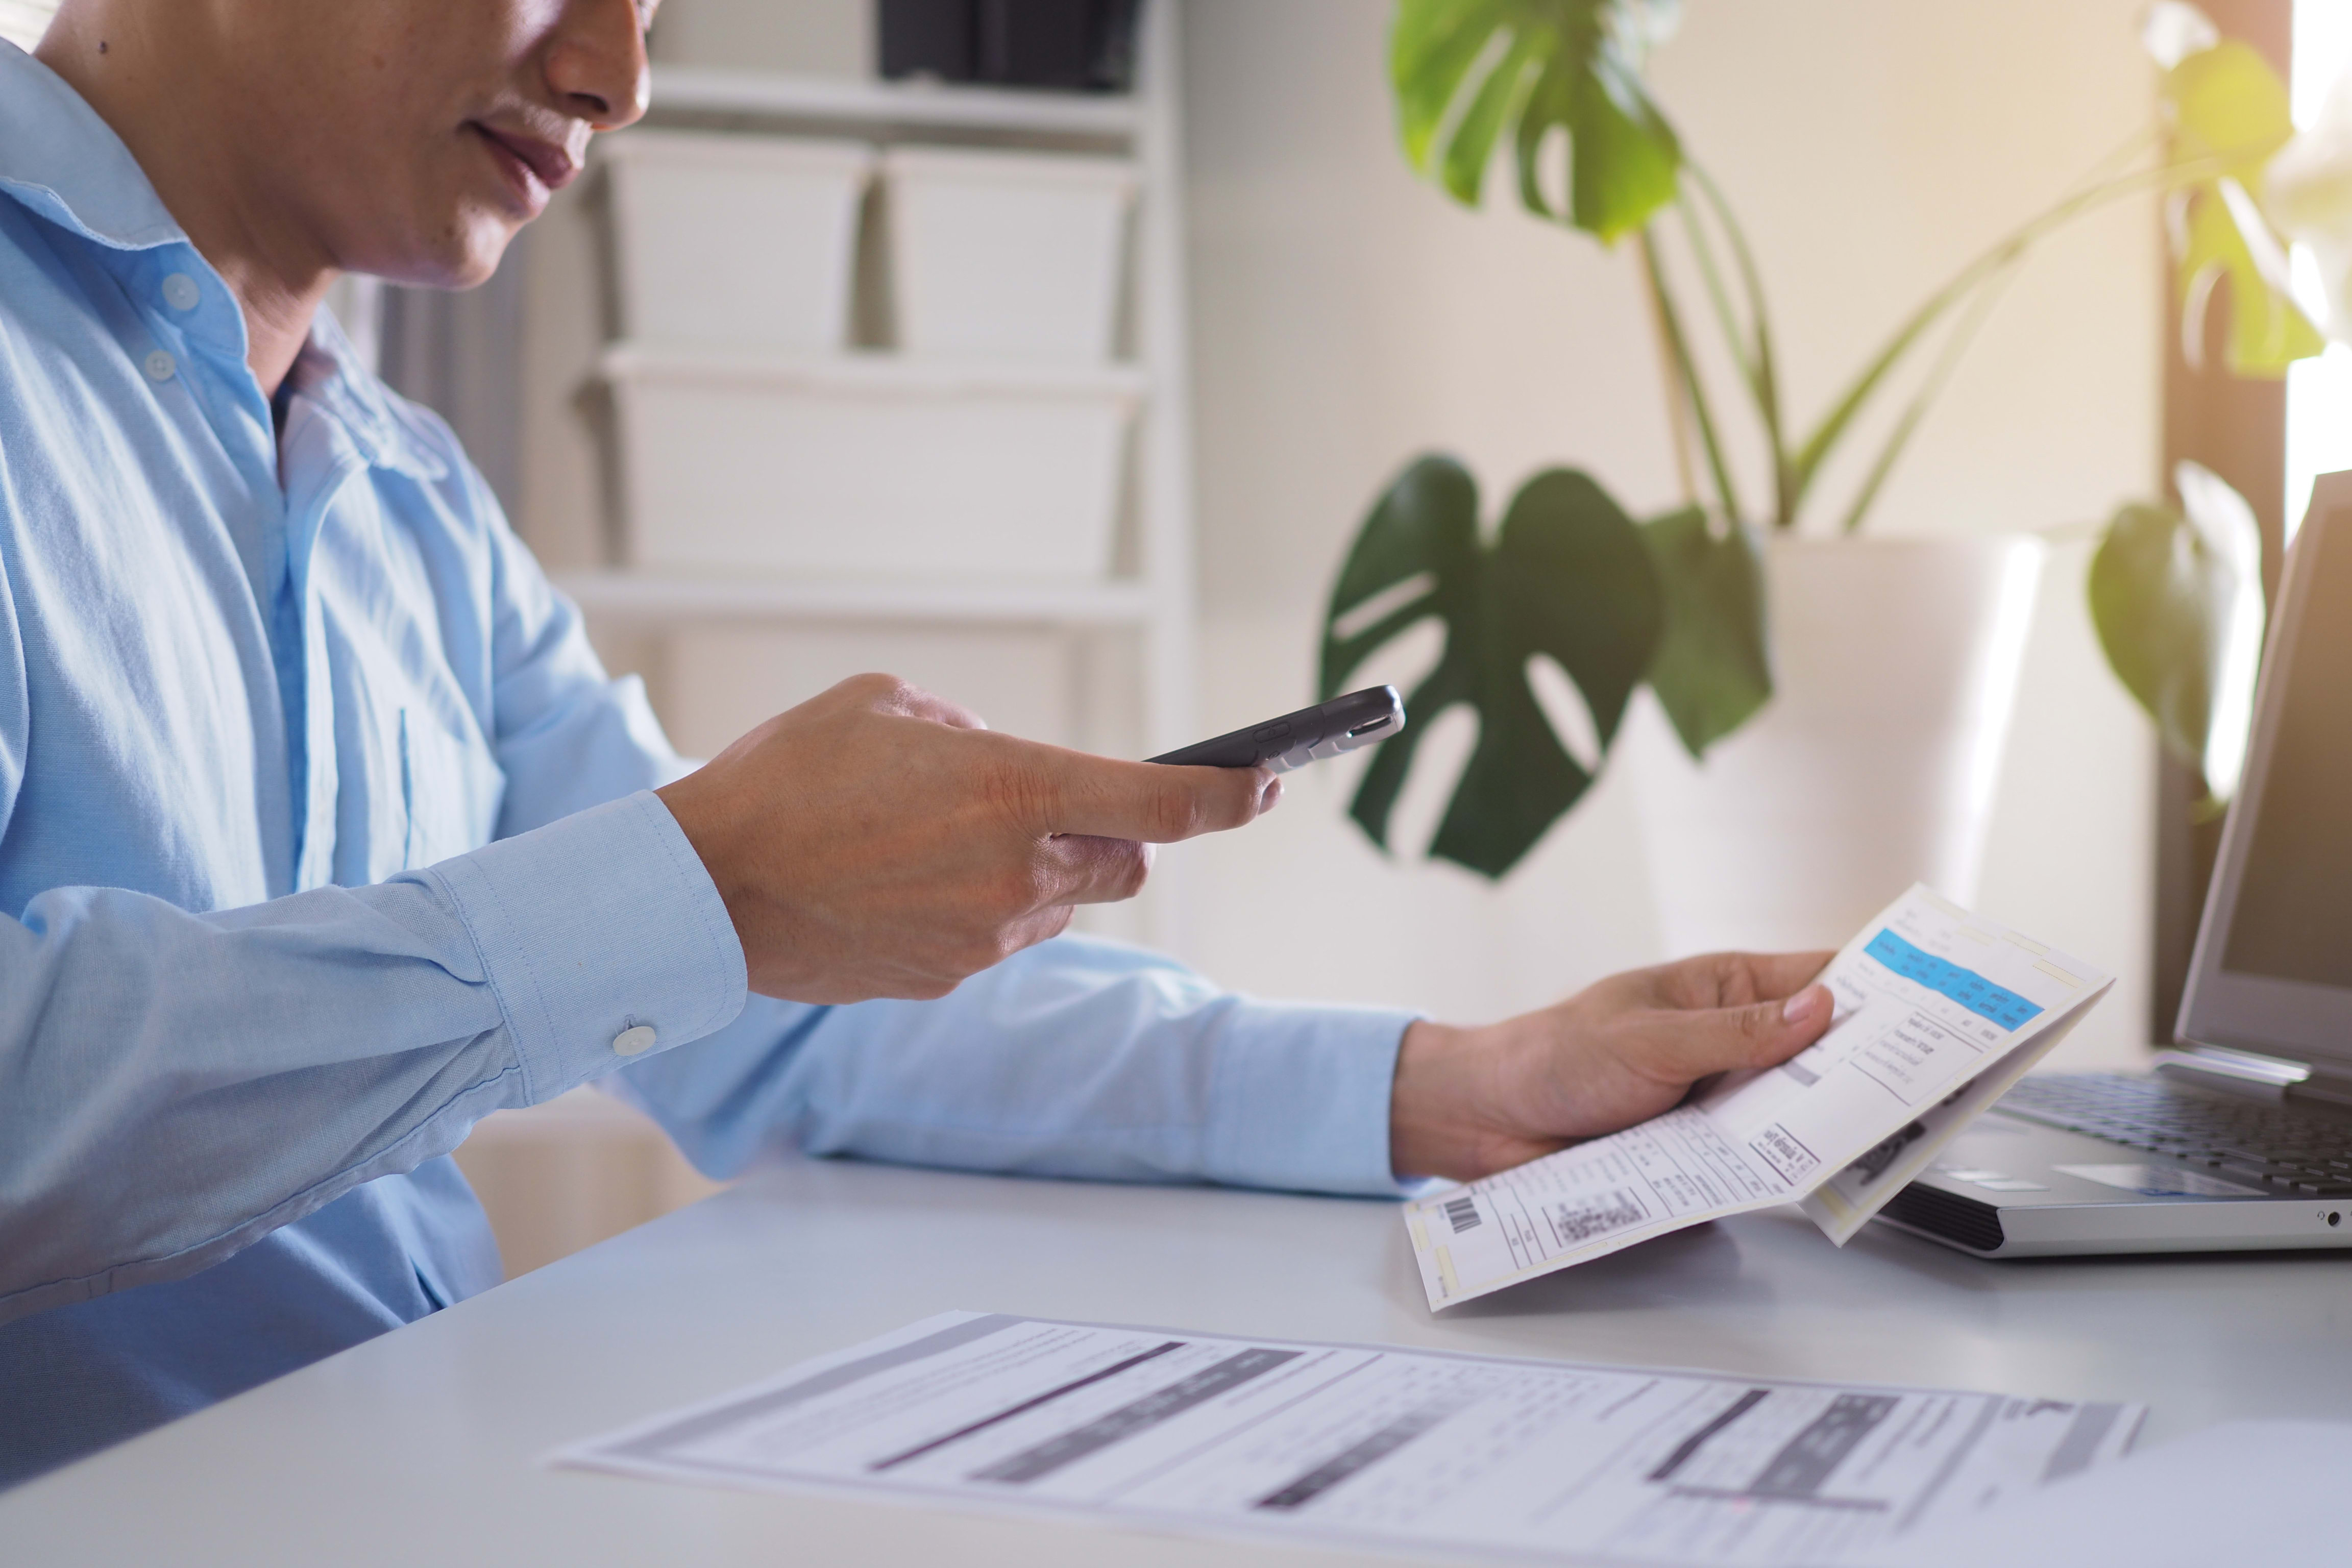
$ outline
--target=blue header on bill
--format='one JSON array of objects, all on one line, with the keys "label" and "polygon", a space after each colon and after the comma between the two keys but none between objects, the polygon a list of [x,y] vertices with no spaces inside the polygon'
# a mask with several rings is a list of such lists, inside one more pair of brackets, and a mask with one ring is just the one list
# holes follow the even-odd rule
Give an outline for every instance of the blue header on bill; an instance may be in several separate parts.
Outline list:
[{"label": "blue header on bill", "polygon": [[1886,928],[1871,940],[1864,951],[1896,974],[1942,994],[2006,1029],[2015,1030],[2044,1011],[2038,1005],[1988,980],[1984,976],[1927,952]]}]

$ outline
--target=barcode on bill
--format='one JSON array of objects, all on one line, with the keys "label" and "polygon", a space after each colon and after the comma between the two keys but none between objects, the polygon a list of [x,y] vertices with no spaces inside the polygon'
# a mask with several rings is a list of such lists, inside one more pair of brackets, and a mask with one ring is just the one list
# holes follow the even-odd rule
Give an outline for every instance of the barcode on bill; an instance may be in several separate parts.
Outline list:
[{"label": "barcode on bill", "polygon": [[1601,1201],[1576,1207],[1560,1205],[1549,1211],[1552,1224],[1561,1244],[1572,1244],[1643,1222],[1649,1216],[1636,1197],[1621,1188]]},{"label": "barcode on bill", "polygon": [[1465,1196],[1447,1202],[1444,1206],[1444,1211],[1451,1223],[1454,1233],[1458,1235],[1478,1226],[1482,1221],[1472,1197]]}]

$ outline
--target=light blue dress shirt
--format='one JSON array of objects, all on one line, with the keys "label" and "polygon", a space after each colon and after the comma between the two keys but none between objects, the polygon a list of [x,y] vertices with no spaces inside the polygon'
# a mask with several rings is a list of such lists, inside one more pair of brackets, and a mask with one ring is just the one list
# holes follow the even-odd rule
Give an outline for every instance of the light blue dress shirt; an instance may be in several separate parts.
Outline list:
[{"label": "light blue dress shirt", "polygon": [[[634,680],[611,680],[444,425],[355,369],[332,322],[322,318],[281,396],[282,431],[247,364],[242,314],[111,131],[53,72],[0,43],[0,1435],[3,1485],[362,1341],[497,1282],[501,1269],[483,1215],[448,1154],[479,1117],[602,1079],[658,1119],[703,1170],[725,1176],[776,1147],[1024,1173],[1390,1193],[1386,1103],[1403,1015],[1246,1001],[1135,949],[1068,938],[1024,953],[935,1002],[817,1008],[748,996],[741,952],[714,886],[652,788],[682,772]],[[614,1042],[644,1026],[652,1047],[625,1061]]]}]

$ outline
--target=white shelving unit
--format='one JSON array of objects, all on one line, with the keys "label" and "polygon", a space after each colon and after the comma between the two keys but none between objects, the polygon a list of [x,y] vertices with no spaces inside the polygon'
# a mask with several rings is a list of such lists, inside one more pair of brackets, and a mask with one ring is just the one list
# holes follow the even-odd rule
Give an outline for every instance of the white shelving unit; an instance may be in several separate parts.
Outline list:
[{"label": "white shelving unit", "polygon": [[918,128],[1008,132],[1017,136],[1067,135],[1127,139],[1138,135],[1145,126],[1144,96],[1098,96],[914,82],[901,83],[785,76],[718,68],[669,66],[656,70],[654,102],[660,117],[684,112],[846,122],[893,129]]},{"label": "white shelving unit", "polygon": [[565,574],[560,582],[589,616],[656,627],[673,622],[782,619],[855,621],[911,619],[966,626],[1064,626],[1075,628],[1146,627],[1155,620],[1159,605],[1146,584],[1114,580],[1097,584],[1010,584],[723,576],[618,570]]},{"label": "white shelving unit", "polygon": [[[1132,671],[1133,699],[1118,699],[1148,755],[1193,741],[1196,616],[1178,56],[1173,0],[1145,0],[1135,93],[1109,96],[793,77],[702,68],[656,68],[649,124],[864,139],[880,144],[940,144],[1116,153],[1134,160],[1142,176],[1134,218],[1128,335],[1144,393],[1133,437],[1129,528],[1122,574],[1099,582],[1041,583],[875,578],[839,581],[736,574],[706,575],[609,568],[563,574],[557,580],[598,626],[637,635],[732,625],[886,624],[919,627],[1053,629],[1070,633],[1072,658],[1083,658],[1088,639],[1129,639],[1132,654],[1094,666]],[[1173,940],[1181,902],[1181,879],[1161,875],[1129,930],[1150,941]]]}]

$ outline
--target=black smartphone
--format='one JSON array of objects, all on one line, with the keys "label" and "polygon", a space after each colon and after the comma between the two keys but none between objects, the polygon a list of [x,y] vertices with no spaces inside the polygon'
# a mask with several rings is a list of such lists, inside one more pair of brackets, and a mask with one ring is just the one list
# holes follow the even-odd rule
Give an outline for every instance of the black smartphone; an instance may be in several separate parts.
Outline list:
[{"label": "black smartphone", "polygon": [[1311,761],[1334,756],[1381,741],[1402,731],[1407,720],[1402,701],[1394,686],[1384,685],[1350,693],[1312,707],[1148,759],[1156,763],[1230,767],[1266,766],[1278,773],[1292,770]]}]

